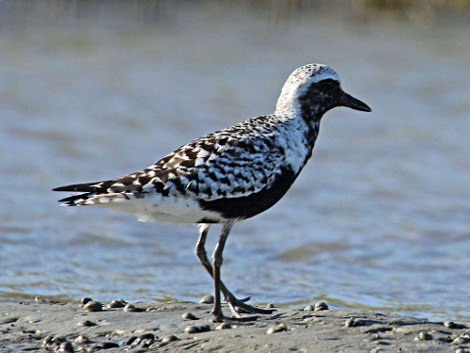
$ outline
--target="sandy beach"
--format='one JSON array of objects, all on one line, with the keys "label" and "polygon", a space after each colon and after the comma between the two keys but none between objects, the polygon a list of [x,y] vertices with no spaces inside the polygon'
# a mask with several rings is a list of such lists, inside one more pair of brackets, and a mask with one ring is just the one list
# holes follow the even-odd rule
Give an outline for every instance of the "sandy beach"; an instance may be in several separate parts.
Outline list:
[{"label": "sandy beach", "polygon": [[[255,321],[245,322],[232,321],[221,324],[211,323],[211,305],[180,301],[163,303],[127,303],[119,299],[111,303],[89,302],[84,305],[81,301],[65,303],[40,299],[19,301],[3,297],[0,301],[0,352],[17,352],[32,351],[91,352],[102,350],[109,352],[143,352],[148,351],[171,352],[245,352],[249,351],[266,352],[470,352],[470,330],[465,326],[451,321],[443,322],[432,322],[407,316],[394,315],[364,311],[329,310],[325,304],[315,303],[305,308],[291,309],[279,308],[271,315],[258,316]],[[224,306],[224,313],[229,314],[229,309]]]}]

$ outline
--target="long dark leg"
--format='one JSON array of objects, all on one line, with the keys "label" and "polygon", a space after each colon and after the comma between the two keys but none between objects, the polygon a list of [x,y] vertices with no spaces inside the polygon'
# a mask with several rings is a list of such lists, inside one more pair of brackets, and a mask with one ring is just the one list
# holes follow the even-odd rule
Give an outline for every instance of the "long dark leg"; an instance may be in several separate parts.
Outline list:
[{"label": "long dark leg", "polygon": [[[240,317],[239,312],[255,313],[264,314],[269,314],[273,312],[272,310],[260,309],[244,303],[250,299],[250,297],[241,299],[237,299],[227,288],[224,284],[222,280],[220,280],[220,289],[224,295],[225,299],[229,305],[232,312],[235,316]],[[195,250],[196,255],[201,263],[211,276],[213,278],[213,269],[211,264],[208,259],[207,254],[205,250],[205,244],[210,225],[211,224],[200,224],[199,232],[200,234]]]},{"label": "long dark leg", "polygon": [[214,306],[212,314],[213,314],[213,322],[222,322],[224,317],[221,308],[221,301],[220,294],[221,288],[220,271],[223,261],[223,252],[225,245],[227,239],[231,229],[236,220],[232,219],[228,219],[223,225],[221,234],[212,256],[213,277],[214,281]]},{"label": "long dark leg", "polygon": [[[207,254],[205,250],[205,244],[210,225],[210,224],[205,223],[199,225],[199,229],[200,235],[195,249],[195,253],[201,263],[210,275],[213,278],[213,270],[212,265],[208,259]],[[236,299],[234,295],[227,289],[222,280],[221,283],[221,290],[224,295],[225,300],[230,303],[230,300],[234,301],[239,301],[244,302],[248,301],[251,297],[242,298],[244,299]],[[235,310],[234,314],[239,314]]]}]

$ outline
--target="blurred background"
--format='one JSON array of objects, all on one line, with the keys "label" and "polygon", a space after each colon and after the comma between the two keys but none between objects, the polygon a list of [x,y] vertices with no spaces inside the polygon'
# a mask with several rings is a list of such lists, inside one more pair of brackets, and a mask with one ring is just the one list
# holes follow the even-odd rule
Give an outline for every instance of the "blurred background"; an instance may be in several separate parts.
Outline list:
[{"label": "blurred background", "polygon": [[[0,296],[18,298],[56,298],[67,301],[89,296],[103,301],[122,297],[128,301],[180,299],[198,300],[201,295],[212,292],[212,282],[192,252],[198,236],[195,225],[138,223],[133,216],[92,207],[70,208],[59,207],[56,200],[67,195],[49,191],[55,186],[108,179],[142,169],[192,139],[252,117],[272,113],[284,81],[296,67],[313,62],[329,64],[340,74],[344,90],[369,104],[374,111],[368,114],[340,108],[326,114],[312,158],[286,197],[266,213],[236,225],[226,246],[223,276],[228,287],[239,296],[251,296],[256,303],[271,302],[278,306],[302,307],[317,300],[326,300],[332,307],[363,308],[430,318],[469,322],[470,278],[470,69],[470,2],[433,0],[267,1],[142,1],[0,0]],[[208,248],[214,247],[220,228],[213,226]]]}]

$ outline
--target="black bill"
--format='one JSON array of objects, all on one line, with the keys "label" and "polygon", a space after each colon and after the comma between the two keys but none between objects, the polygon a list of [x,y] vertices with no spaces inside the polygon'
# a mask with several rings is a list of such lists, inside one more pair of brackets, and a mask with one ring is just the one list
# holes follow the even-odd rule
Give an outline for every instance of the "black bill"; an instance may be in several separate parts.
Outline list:
[{"label": "black bill", "polygon": [[343,91],[341,96],[339,99],[339,106],[343,106],[351,108],[357,110],[366,112],[370,112],[372,111],[370,107],[368,105],[361,101],[355,98]]}]

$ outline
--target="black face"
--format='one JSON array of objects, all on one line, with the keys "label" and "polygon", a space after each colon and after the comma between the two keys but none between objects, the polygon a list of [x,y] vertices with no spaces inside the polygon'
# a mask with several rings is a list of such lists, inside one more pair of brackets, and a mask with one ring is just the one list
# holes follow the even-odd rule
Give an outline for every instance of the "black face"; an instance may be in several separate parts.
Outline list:
[{"label": "black face", "polygon": [[339,106],[345,106],[357,110],[369,112],[371,111],[370,107],[361,101],[349,95],[342,90],[339,82],[333,79],[326,79],[311,85],[306,93],[298,99],[303,109],[304,113],[312,119],[317,120],[321,119],[324,113],[333,108]]},{"label": "black face", "polygon": [[319,88],[321,90],[325,92],[332,92],[336,91],[341,88],[340,87],[339,82],[333,79],[325,79],[323,80],[318,82],[317,85]]},{"label": "black face", "polygon": [[338,105],[337,103],[342,91],[338,81],[331,79],[326,79],[312,84],[303,96],[299,97],[299,101],[302,106],[303,112],[311,116],[314,120],[318,120],[327,111]]}]

